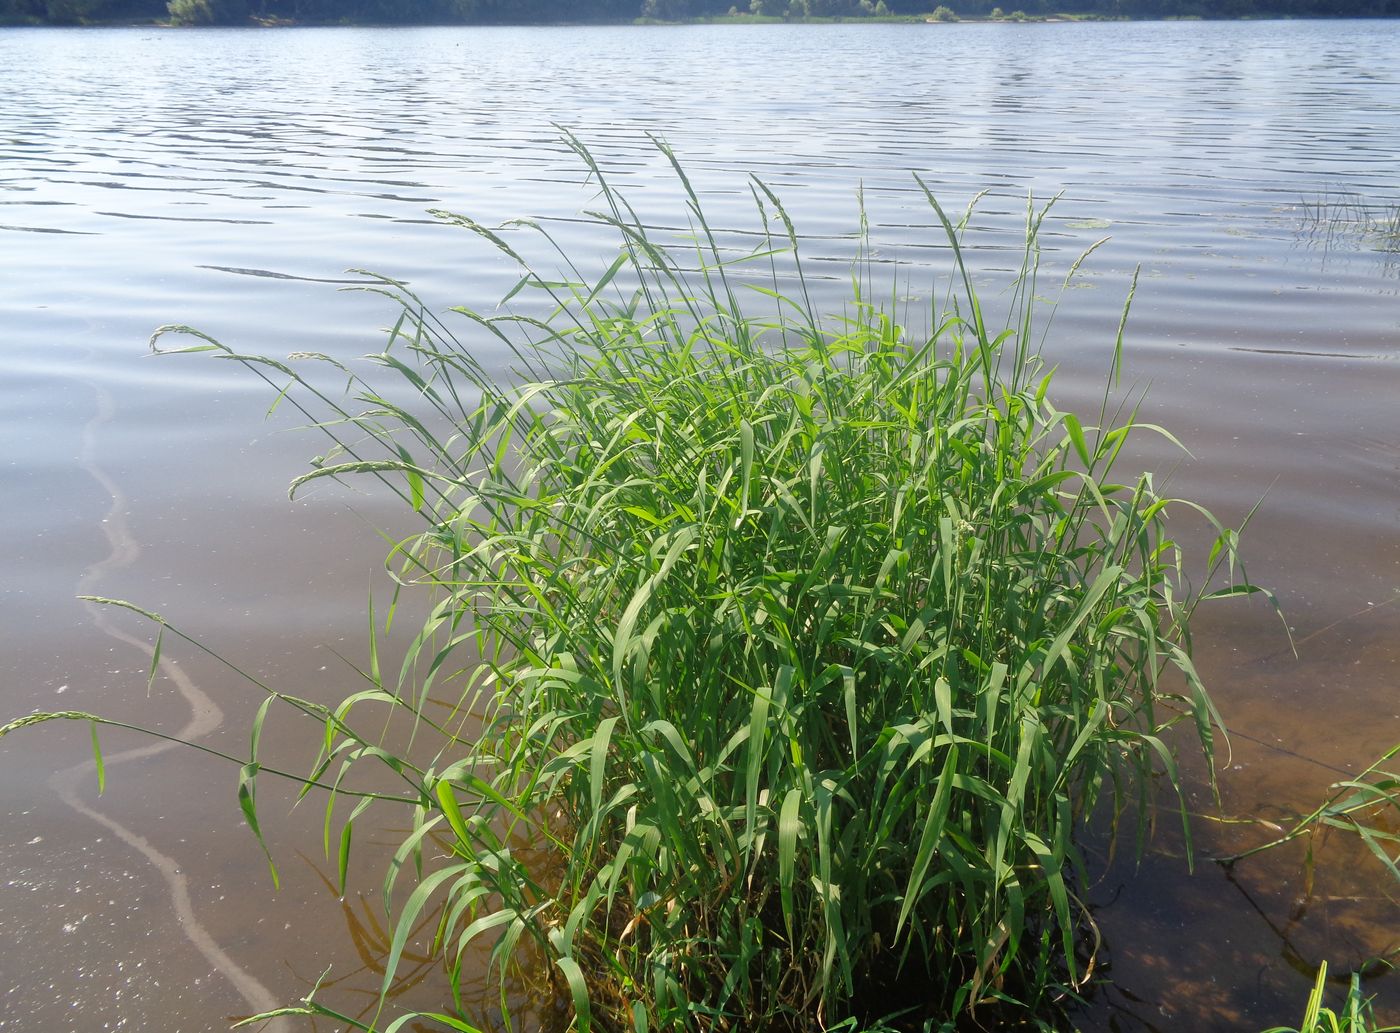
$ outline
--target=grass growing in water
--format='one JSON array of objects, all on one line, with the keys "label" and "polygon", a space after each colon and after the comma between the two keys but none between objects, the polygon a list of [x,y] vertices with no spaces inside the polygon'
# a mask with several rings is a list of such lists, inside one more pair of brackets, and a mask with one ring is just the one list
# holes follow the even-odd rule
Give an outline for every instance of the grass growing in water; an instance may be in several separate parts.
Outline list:
[{"label": "grass growing in water", "polygon": [[1324,961],[1320,966],[1313,989],[1309,997],[1301,1024],[1298,1028],[1280,1026],[1271,1028],[1264,1033],[1400,1033],[1400,1027],[1378,1025],[1369,999],[1362,994],[1360,973],[1351,973],[1345,998],[1339,1011],[1322,1005],[1328,976],[1328,965]]},{"label": "grass growing in water", "polygon": [[[1040,211],[1028,211],[1026,246],[1003,325],[990,326],[960,249],[962,228],[927,195],[947,239],[953,288],[927,332],[904,329],[877,300],[867,248],[856,256],[847,308],[839,318],[818,315],[802,274],[799,239],[777,197],[754,181],[764,244],[739,260],[719,248],[679,164],[695,235],[687,250],[659,244],[579,143],[569,137],[601,192],[596,222],[618,236],[618,258],[600,276],[524,271],[515,291],[542,299],[549,316],[464,314],[472,327],[514,351],[522,376],[501,383],[401,284],[379,283],[403,310],[379,361],[412,387],[415,411],[355,377],[352,404],[325,395],[288,364],[235,353],[205,337],[189,348],[245,362],[292,394],[344,450],[301,480],[368,474],[386,481],[429,525],[390,556],[403,580],[438,593],[395,688],[371,665],[368,686],[333,709],[270,694],[323,722],[325,750],[309,782],[338,787],[359,762],[385,762],[407,785],[416,820],[385,880],[385,902],[432,836],[447,835],[453,855],[424,870],[398,912],[385,987],[411,928],[432,902],[444,904],[437,942],[452,960],[485,939],[504,981],[524,940],[547,958],[582,1030],[852,1029],[884,1018],[913,1029],[1006,1009],[1039,1015],[1089,975],[1075,830],[1098,803],[1147,805],[1160,772],[1177,785],[1164,729],[1185,719],[1209,756],[1218,719],[1190,661],[1188,622],[1195,603],[1167,514],[1200,507],[1159,496],[1149,475],[1122,478],[1114,468],[1132,430],[1166,433],[1102,411],[1093,426],[1055,407],[1033,339]],[[381,709],[413,712],[418,742],[411,754],[386,752],[377,739]],[[1235,534],[1218,526],[1207,566],[1234,565]],[[256,731],[240,794],[255,830]],[[526,265],[506,237],[458,216],[446,216]],[[354,822],[373,798],[363,795],[341,837],[342,880]],[[756,262],[772,271],[766,285],[746,279]]]},{"label": "grass growing in water", "polygon": [[1300,206],[1300,233],[1305,242],[1324,251],[1343,250],[1376,252],[1385,258],[1387,269],[1393,270],[1396,259],[1400,254],[1400,204],[1388,200],[1368,198],[1354,192],[1327,190],[1312,200],[1304,200]]}]

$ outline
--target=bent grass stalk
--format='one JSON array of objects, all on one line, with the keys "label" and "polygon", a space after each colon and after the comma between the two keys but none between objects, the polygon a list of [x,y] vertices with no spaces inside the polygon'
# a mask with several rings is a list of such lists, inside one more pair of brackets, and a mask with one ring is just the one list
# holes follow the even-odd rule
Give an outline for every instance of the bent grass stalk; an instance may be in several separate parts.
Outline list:
[{"label": "bent grass stalk", "polygon": [[[1041,1013],[1087,979],[1078,826],[1099,803],[1148,812],[1159,772],[1181,797],[1167,727],[1186,721],[1209,759],[1221,724],[1190,659],[1189,617],[1200,599],[1258,592],[1237,569],[1236,535],[1198,506],[1161,496],[1150,474],[1123,477],[1116,468],[1131,433],[1167,433],[1104,409],[1095,426],[1053,405],[1050,374],[1033,344],[1040,208],[1028,208],[1025,251],[1003,326],[993,327],[964,260],[962,229],[927,193],[954,265],[948,302],[923,332],[901,325],[878,301],[864,236],[841,317],[820,317],[802,272],[799,236],[776,194],[754,179],[763,243],[739,258],[721,249],[682,167],[661,143],[687,198],[694,239],[683,249],[656,241],[583,144],[565,134],[599,192],[593,223],[617,237],[616,259],[590,279],[559,249],[562,273],[537,273],[510,242],[512,232],[549,233],[528,223],[496,231],[444,212],[522,266],[506,301],[534,299],[525,311],[456,309],[469,331],[511,351],[520,376],[491,377],[462,338],[397,281],[371,282],[401,313],[376,363],[413,390],[413,409],[352,372],[347,400],[321,390],[293,361],[240,353],[186,327],[162,328],[152,346],[243,362],[335,442],[330,453],[294,484],[369,474],[425,519],[425,531],[394,546],[389,562],[401,582],[436,594],[396,681],[371,657],[364,688],[329,708],[268,691],[239,780],[245,815],[256,832],[257,735],[272,703],[290,704],[323,726],[322,754],[304,786],[328,789],[327,828],[350,771],[370,761],[408,785],[414,823],[383,881],[385,908],[413,869],[393,925],[384,990],[420,917],[441,906],[436,938],[457,983],[469,947],[485,940],[503,987],[525,942],[549,961],[580,1030],[850,1029],[879,1020],[939,1027],[975,1010]],[[1216,540],[1204,566],[1229,570],[1226,587],[1193,593],[1167,517],[1176,511],[1211,522]],[[379,709],[412,712],[415,759],[359,729]],[[337,857],[343,883],[353,824],[374,798],[362,797],[343,828]],[[431,838],[447,837],[451,856],[426,863]],[[335,1015],[311,996],[287,1014]],[[166,334],[194,335],[190,346],[167,347]],[[472,1029],[463,1019],[430,1015],[452,1029]]]}]

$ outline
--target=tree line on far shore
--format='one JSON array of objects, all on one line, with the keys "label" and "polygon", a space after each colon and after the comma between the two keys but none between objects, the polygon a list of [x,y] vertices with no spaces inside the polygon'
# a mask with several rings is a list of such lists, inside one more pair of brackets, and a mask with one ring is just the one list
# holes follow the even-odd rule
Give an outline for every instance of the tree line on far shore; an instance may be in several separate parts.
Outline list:
[{"label": "tree line on far shore", "polygon": [[1008,0],[949,0],[930,13],[928,0],[0,0],[0,25],[165,22],[180,24],[505,24],[615,22],[649,19],[668,21],[733,16],[799,20],[811,18],[914,17],[922,15],[943,22],[961,18],[1018,20],[1064,14],[1103,18],[1400,17],[1400,0],[1010,0],[1016,9],[1007,14],[998,4]]}]

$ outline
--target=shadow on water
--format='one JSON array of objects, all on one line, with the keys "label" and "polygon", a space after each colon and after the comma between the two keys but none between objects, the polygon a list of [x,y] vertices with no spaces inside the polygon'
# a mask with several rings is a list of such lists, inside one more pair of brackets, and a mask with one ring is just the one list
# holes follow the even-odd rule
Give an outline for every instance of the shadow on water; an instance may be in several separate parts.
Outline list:
[{"label": "shadow on water", "polygon": [[[297,857],[336,903],[345,924],[344,934],[359,960],[359,967],[308,974],[297,960],[289,959],[285,964],[306,995],[333,996],[339,1010],[355,1019],[368,1022],[379,1010],[381,988],[392,947],[393,933],[381,913],[383,905],[363,892],[342,895],[323,867],[305,853],[297,850]],[[401,999],[441,974],[442,962],[429,947],[441,916],[441,907],[428,910],[411,930],[392,979],[383,993],[384,1000],[391,1002]],[[306,1019],[311,1030],[329,1029],[324,1020],[312,1017]],[[417,1033],[431,1029],[423,1023],[410,1023],[406,1028]]]},{"label": "shadow on water", "polygon": [[[1264,687],[1284,673],[1290,680],[1316,680],[1337,662],[1325,640],[1341,638],[1373,667],[1388,667],[1394,648],[1387,623],[1376,629],[1385,647],[1364,644],[1364,623],[1390,618],[1396,599],[1330,623],[1297,639],[1300,656],[1268,651],[1215,673],[1212,683],[1237,691],[1253,704],[1234,708],[1229,753],[1218,772],[1222,804],[1216,809],[1205,773],[1184,754],[1191,800],[1195,866],[1191,871],[1177,815],[1167,806],[1156,814],[1153,847],[1139,859],[1127,845],[1108,855],[1102,820],[1090,845],[1092,886],[1088,896],[1104,937],[1103,981],[1075,1013],[1076,1027],[1088,1033],[1155,1033],[1178,1029],[1247,1030],[1297,1019],[1322,963],[1329,963],[1329,1004],[1340,1002],[1355,971],[1366,994],[1377,995],[1377,1018],[1385,1023],[1400,1020],[1393,996],[1400,977],[1390,964],[1400,959],[1400,887],[1356,835],[1326,827],[1289,844],[1225,865],[1216,860],[1275,840],[1328,795],[1328,786],[1353,779],[1380,750],[1358,742],[1354,751],[1329,733],[1299,735],[1287,716],[1273,713]],[[1211,636],[1239,642],[1252,628],[1248,622],[1211,630]],[[1380,832],[1396,832],[1394,810],[1368,816]],[[1350,728],[1346,715],[1337,715],[1337,727]],[[1207,664],[1216,645],[1204,643]]]},{"label": "shadow on water", "polygon": [[[339,1012],[366,1024],[382,1011],[381,1001],[389,1006],[385,1014],[392,1014],[396,1003],[413,1007],[437,995],[441,1008],[451,999],[443,953],[433,947],[443,916],[443,904],[426,908],[409,932],[399,961],[386,987],[384,982],[395,934],[378,895],[357,890],[341,895],[331,874],[312,856],[297,850],[301,864],[334,903],[344,923],[343,933],[360,964],[313,973],[295,959],[284,963],[303,993],[334,1004]],[[564,1033],[570,1020],[566,996],[558,993],[536,967],[541,963],[527,943],[521,949],[517,965],[502,988],[490,968],[489,949],[479,944],[462,957],[461,1000],[463,1017],[486,1033],[504,1033],[511,1028],[539,1033]],[[313,1016],[306,1019],[308,1029],[321,1033],[343,1028]],[[401,1027],[413,1033],[428,1033],[441,1027],[417,1020]],[[445,858],[451,846],[446,837],[429,836],[429,842]],[[509,1001],[512,1026],[502,1019],[498,1002]],[[409,829],[381,830],[386,842],[398,834],[408,835]]]},{"label": "shadow on water", "polygon": [[[1308,891],[1299,852],[1229,870],[1207,860],[1194,875],[1186,875],[1184,858],[1152,854],[1139,864],[1119,861],[1091,893],[1095,918],[1103,928],[1102,981],[1087,991],[1084,1004],[1073,1012],[1075,1028],[1086,1033],[1164,1033],[1182,1028],[1248,1030],[1296,1018],[1323,962],[1329,962],[1329,1005],[1343,998],[1353,972],[1359,972],[1364,993],[1379,996],[1378,1019],[1394,1022],[1396,1013],[1383,1005],[1396,977],[1389,963],[1400,951],[1394,932],[1400,906],[1392,897],[1374,892],[1374,881],[1348,879],[1342,870],[1363,860],[1354,849],[1337,844],[1318,859],[1319,881]],[[1201,897],[1209,895],[1213,906],[1202,909]]]}]

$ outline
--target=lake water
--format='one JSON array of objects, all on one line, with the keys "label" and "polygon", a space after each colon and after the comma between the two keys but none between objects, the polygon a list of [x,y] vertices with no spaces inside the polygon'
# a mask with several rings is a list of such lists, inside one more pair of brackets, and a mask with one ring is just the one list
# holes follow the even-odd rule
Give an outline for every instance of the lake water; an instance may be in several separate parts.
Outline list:
[{"label": "lake water", "polygon": [[[425,215],[431,207],[465,212],[484,222],[536,215],[574,251],[601,257],[609,245],[577,217],[594,195],[553,125],[576,130],[651,222],[683,232],[681,193],[645,134],[663,135],[681,155],[717,225],[736,231],[756,228],[745,175],[755,173],[785,197],[818,278],[846,277],[861,185],[879,255],[903,297],[924,298],[947,262],[912,170],[952,209],[987,189],[968,236],[985,283],[1005,281],[1028,195],[1064,194],[1045,225],[1045,266],[1053,275],[1098,238],[1111,235],[1065,295],[1048,344],[1068,400],[1086,402],[1104,369],[1133,269],[1142,271],[1129,329],[1129,379],[1150,387],[1143,417],[1170,426],[1193,456],[1148,444],[1140,456],[1230,522],[1264,499],[1245,540],[1251,575],[1276,589],[1299,647],[1296,660],[1268,607],[1237,603],[1200,613],[1198,661],[1235,736],[1221,775],[1226,814],[1280,817],[1312,808],[1326,788],[1400,739],[1400,23],[1303,23],[228,31],[0,30],[0,704],[0,720],[36,709],[90,709],[243,753],[258,693],[207,657],[167,637],[166,662],[148,695],[151,627],[80,603],[79,592],[134,600],[286,691],[327,701],[348,693],[365,652],[367,596],[385,599],[378,526],[393,534],[403,519],[374,497],[326,487],[288,503],[283,487],[319,449],[245,372],[201,357],[149,358],[144,341],[159,323],[190,323],[248,352],[323,351],[346,361],[378,348],[390,313],[371,296],[336,293],[352,266],[404,278],[433,306],[489,305],[514,279],[492,251]],[[264,779],[259,800],[284,883],[274,895],[257,845],[239,825],[234,769],[180,748],[122,755],[149,742],[107,731],[108,788],[97,798],[85,728],[52,725],[4,740],[0,767],[0,1031],[197,1030],[306,993],[329,964],[326,999],[358,1011],[371,1001],[384,948],[377,871],[394,829],[363,845],[357,892],[339,900],[320,846],[319,814]],[[1165,827],[1161,855],[1106,864],[1092,893],[1116,989],[1096,995],[1083,1014],[1085,1028],[1234,1030],[1298,1020],[1318,960],[1340,971],[1394,945],[1400,919],[1380,872],[1333,842],[1309,897],[1297,853],[1188,875]],[[1197,823],[1204,855],[1260,841],[1262,832]],[[442,977],[424,961],[397,1000],[442,1006]],[[299,762],[299,728],[287,718],[268,732],[268,754]],[[1400,1015],[1400,979],[1370,981],[1391,1019]]]}]

